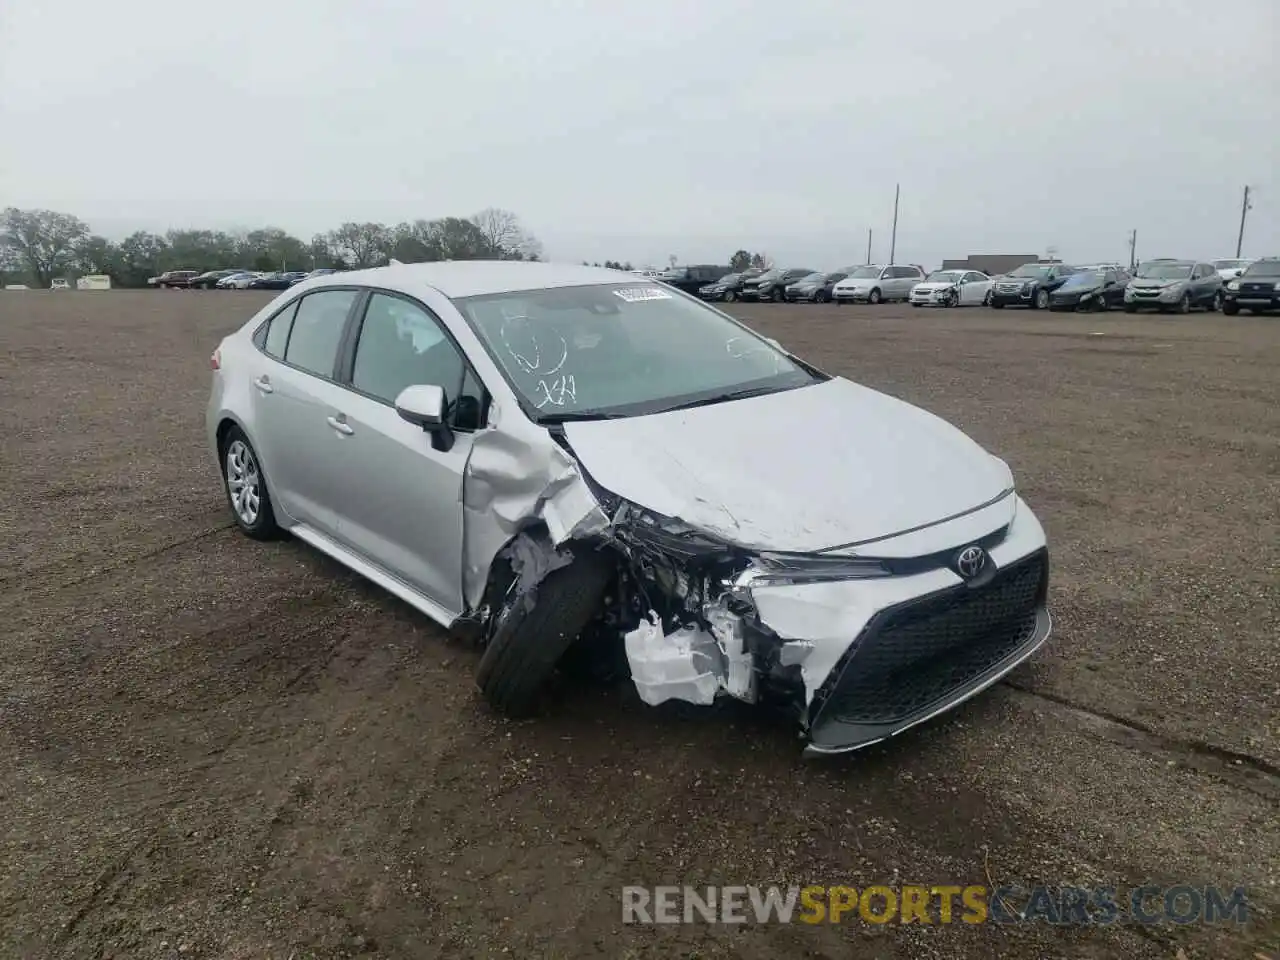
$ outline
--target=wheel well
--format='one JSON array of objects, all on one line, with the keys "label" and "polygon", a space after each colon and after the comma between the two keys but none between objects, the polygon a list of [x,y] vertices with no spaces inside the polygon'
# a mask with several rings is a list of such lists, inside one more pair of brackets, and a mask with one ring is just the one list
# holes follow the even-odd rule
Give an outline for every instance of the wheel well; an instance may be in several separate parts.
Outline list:
[{"label": "wheel well", "polygon": [[216,432],[217,450],[220,458],[224,454],[227,437],[231,429],[238,426],[236,422],[230,418],[224,418],[219,424]]}]

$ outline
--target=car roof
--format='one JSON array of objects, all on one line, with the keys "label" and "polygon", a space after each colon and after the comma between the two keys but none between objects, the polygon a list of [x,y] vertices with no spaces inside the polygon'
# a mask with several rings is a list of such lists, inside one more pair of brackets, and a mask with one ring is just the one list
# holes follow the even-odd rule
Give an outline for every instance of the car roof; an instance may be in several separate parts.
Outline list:
[{"label": "car roof", "polygon": [[628,282],[629,275],[612,269],[528,261],[497,261],[472,260],[403,264],[345,272],[328,277],[332,283],[376,286],[411,294],[428,286],[451,298],[496,294],[524,290],[594,284]]}]

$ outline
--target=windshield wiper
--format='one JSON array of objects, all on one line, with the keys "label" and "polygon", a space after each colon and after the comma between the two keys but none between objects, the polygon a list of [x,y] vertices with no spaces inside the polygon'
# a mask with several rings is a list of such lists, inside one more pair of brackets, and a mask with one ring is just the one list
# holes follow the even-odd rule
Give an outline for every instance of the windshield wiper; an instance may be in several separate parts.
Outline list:
[{"label": "windshield wiper", "polygon": [[666,407],[654,412],[663,413],[711,405],[775,393],[795,388],[794,387],[763,387],[745,388],[728,391]]},{"label": "windshield wiper", "polygon": [[554,424],[570,422],[620,419],[627,415],[614,412],[595,410],[580,410],[575,411],[537,416],[536,422],[540,424]]}]

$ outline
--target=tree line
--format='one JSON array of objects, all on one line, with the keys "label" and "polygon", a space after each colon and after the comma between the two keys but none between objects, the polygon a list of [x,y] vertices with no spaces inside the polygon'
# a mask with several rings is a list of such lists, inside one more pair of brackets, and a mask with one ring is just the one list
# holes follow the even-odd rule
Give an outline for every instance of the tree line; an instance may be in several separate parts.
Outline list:
[{"label": "tree line", "polygon": [[409,220],[393,225],[371,222],[348,222],[306,241],[274,226],[241,232],[173,228],[162,235],[138,230],[118,242],[93,233],[87,223],[70,214],[51,210],[8,208],[0,213],[0,277],[6,282],[25,282],[47,288],[54,278],[106,273],[117,287],[138,287],[165,270],[239,268],[264,271],[305,270],[321,268],[354,269],[384,265],[393,259],[407,263],[446,260],[495,259],[538,260],[542,246],[513,212],[490,207],[472,216]]}]

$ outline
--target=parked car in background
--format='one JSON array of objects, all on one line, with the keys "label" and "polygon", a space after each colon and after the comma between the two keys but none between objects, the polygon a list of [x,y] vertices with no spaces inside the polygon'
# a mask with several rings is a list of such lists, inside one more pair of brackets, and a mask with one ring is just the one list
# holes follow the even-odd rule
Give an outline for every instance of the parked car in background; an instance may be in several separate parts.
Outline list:
[{"label": "parked car in background", "polygon": [[218,281],[241,271],[234,269],[218,269],[199,274],[190,280],[189,286],[194,289],[214,289]]},{"label": "parked car in background", "polygon": [[735,291],[740,288],[743,281],[743,273],[730,273],[718,280],[700,287],[697,292],[698,297],[703,300],[714,301],[721,301],[726,299],[726,295],[731,289]]},{"label": "parked car in background", "polygon": [[1223,303],[1223,281],[1211,263],[1166,258],[1147,261],[1139,265],[1135,278],[1126,286],[1124,294],[1124,310],[1133,313],[1145,308],[1153,308],[1163,312],[1188,313],[1194,306],[1215,312]]},{"label": "parked car in background", "polygon": [[687,293],[696,295],[701,287],[715,282],[734,271],[728,266],[708,265],[693,265],[668,268],[657,277],[661,282]]},{"label": "parked car in background", "polygon": [[1080,267],[1050,294],[1050,310],[1076,310],[1080,309],[1102,311],[1122,307],[1124,303],[1124,291],[1131,278],[1127,272],[1115,266],[1102,264]]},{"label": "parked car in background", "polygon": [[655,268],[647,268],[633,269],[629,272],[636,276],[648,279],[655,279],[660,276],[660,272]]},{"label": "parked car in background", "polygon": [[306,273],[293,271],[295,272],[277,272],[262,274],[251,279],[247,285],[247,289],[276,290],[286,290],[295,282],[305,278]]},{"label": "parked car in background", "polygon": [[836,283],[846,278],[852,268],[845,268],[844,270],[832,272],[815,272],[801,278],[786,286],[784,290],[784,299],[788,302],[808,302],[823,303],[830,302],[832,298],[832,291]]},{"label": "parked car in background", "polygon": [[1009,306],[1023,306],[1033,309],[1048,309],[1052,292],[1062,285],[1074,271],[1073,267],[1060,263],[1027,263],[1006,274],[994,279],[990,301],[992,307],[999,309]]},{"label": "parked car in background", "polygon": [[261,275],[257,272],[249,271],[236,273],[217,281],[216,286],[219,289],[247,289],[251,281]]},{"label": "parked car in background", "polygon": [[741,292],[741,299],[748,301],[781,301],[787,285],[816,272],[808,266],[798,268],[772,268],[744,282]]},{"label": "parked car in background", "polygon": [[148,285],[161,289],[185,289],[189,287],[192,280],[199,275],[199,271],[191,270],[175,270],[165,272],[158,276],[148,279]]},{"label": "parked car in background", "polygon": [[[286,533],[339,561],[447,628],[466,630],[483,646],[475,679],[484,697],[503,714],[528,715],[571,648],[626,662],[638,697],[651,705],[674,699],[707,706],[725,698],[787,707],[810,753],[839,753],[886,740],[979,694],[1031,656],[1050,635],[1046,534],[1002,459],[935,415],[859,384],[820,372],[719,311],[656,284],[585,266],[474,261],[427,263],[352,272],[277,297],[214,349],[206,425],[210,458],[221,472],[229,515],[244,536],[263,541]],[[870,544],[853,554],[832,544]],[[538,355],[538,342],[565,346]]]},{"label": "parked car in background", "polygon": [[913,287],[925,279],[925,272],[917,265],[892,265],[876,264],[856,267],[847,277],[833,286],[833,298],[836,302],[844,304],[861,301],[876,304],[886,301],[900,300],[905,301],[909,299]]},{"label": "parked car in background", "polygon": [[1211,261],[1224,283],[1240,276],[1255,261],[1252,259],[1228,258]]},{"label": "parked car in background", "polygon": [[72,288],[69,282],[66,278],[56,278],[51,281],[50,290],[70,290]]},{"label": "parked car in background", "polygon": [[1258,314],[1280,311],[1280,258],[1264,258],[1252,262],[1238,278],[1230,281],[1225,285],[1222,309],[1225,314],[1235,316],[1243,309]]},{"label": "parked car in background", "polygon": [[985,305],[990,297],[992,282],[987,275],[975,270],[956,270],[935,271],[927,276],[925,280],[912,286],[909,301],[913,307],[934,306],[952,307]]}]

